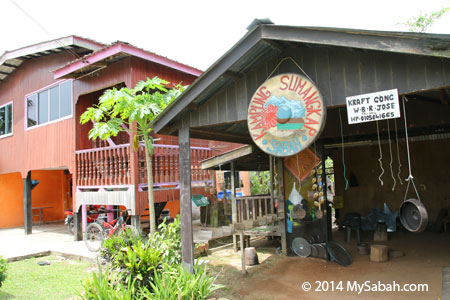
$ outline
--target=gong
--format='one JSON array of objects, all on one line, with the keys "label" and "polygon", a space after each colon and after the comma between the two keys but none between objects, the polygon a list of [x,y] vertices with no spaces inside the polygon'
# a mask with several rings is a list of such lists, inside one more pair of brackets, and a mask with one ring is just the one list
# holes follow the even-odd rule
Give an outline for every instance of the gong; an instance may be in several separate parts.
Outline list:
[{"label": "gong", "polygon": [[310,256],[311,252],[311,247],[309,243],[306,239],[299,237],[297,237],[292,240],[291,247],[295,254],[302,257],[306,257]]},{"label": "gong", "polygon": [[399,217],[401,222],[405,229],[411,232],[421,232],[425,230],[427,226],[428,222],[428,214],[426,209],[422,202],[416,199],[412,198],[403,202],[400,208]]}]

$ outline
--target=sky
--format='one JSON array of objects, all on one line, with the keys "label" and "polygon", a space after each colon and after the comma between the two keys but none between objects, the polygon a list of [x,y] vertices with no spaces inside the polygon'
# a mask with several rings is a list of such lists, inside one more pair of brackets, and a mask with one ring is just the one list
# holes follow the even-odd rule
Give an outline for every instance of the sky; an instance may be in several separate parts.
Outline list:
[{"label": "sky", "polygon": [[[256,18],[270,18],[273,23],[281,25],[350,28],[389,31],[407,31],[407,26],[398,23],[406,22],[409,18],[450,6],[450,0],[379,0],[375,1],[359,0],[319,0],[309,1],[261,0],[257,1],[249,0],[204,1],[186,0],[155,1],[151,0],[79,0],[75,1],[59,0],[1,0],[0,5],[0,55],[7,51],[69,35],[76,35],[92,39],[104,43],[109,43],[119,40],[197,68],[205,70],[230,49],[247,31],[246,27]],[[439,20],[429,29],[428,33],[450,34],[450,11]],[[39,25],[29,18],[26,13],[32,17]]]}]

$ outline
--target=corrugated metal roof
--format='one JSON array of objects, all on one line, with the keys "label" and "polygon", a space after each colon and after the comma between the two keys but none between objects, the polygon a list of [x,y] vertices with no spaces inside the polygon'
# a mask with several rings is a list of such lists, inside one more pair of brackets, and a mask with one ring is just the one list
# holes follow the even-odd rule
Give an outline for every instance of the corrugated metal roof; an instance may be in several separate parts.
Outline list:
[{"label": "corrugated metal roof", "polygon": [[70,36],[64,37],[31,45],[14,50],[4,52],[4,54],[0,56],[0,81],[4,80],[26,60],[61,52],[64,51],[69,51],[74,55],[84,54],[87,51],[94,51],[105,45],[93,40],[73,35]]}]

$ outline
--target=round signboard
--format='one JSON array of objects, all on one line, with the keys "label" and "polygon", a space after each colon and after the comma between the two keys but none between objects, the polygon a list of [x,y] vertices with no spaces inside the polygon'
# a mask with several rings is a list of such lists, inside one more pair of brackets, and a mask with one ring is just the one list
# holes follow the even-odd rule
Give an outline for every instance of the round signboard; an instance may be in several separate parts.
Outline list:
[{"label": "round signboard", "polygon": [[252,97],[248,110],[248,126],[250,134],[255,144],[268,154],[279,157],[291,156],[305,149],[317,139],[325,123],[326,111],[322,96],[317,88],[312,82],[302,75],[288,73],[278,75],[267,80],[258,88]]}]

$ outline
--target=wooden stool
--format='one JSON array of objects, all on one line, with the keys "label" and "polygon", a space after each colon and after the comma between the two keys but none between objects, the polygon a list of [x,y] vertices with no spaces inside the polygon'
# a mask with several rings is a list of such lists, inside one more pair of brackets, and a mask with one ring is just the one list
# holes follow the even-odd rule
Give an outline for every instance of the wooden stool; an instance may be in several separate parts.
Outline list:
[{"label": "wooden stool", "polygon": [[372,245],[371,247],[370,256],[370,260],[376,262],[383,262],[388,261],[388,247],[385,245]]}]

